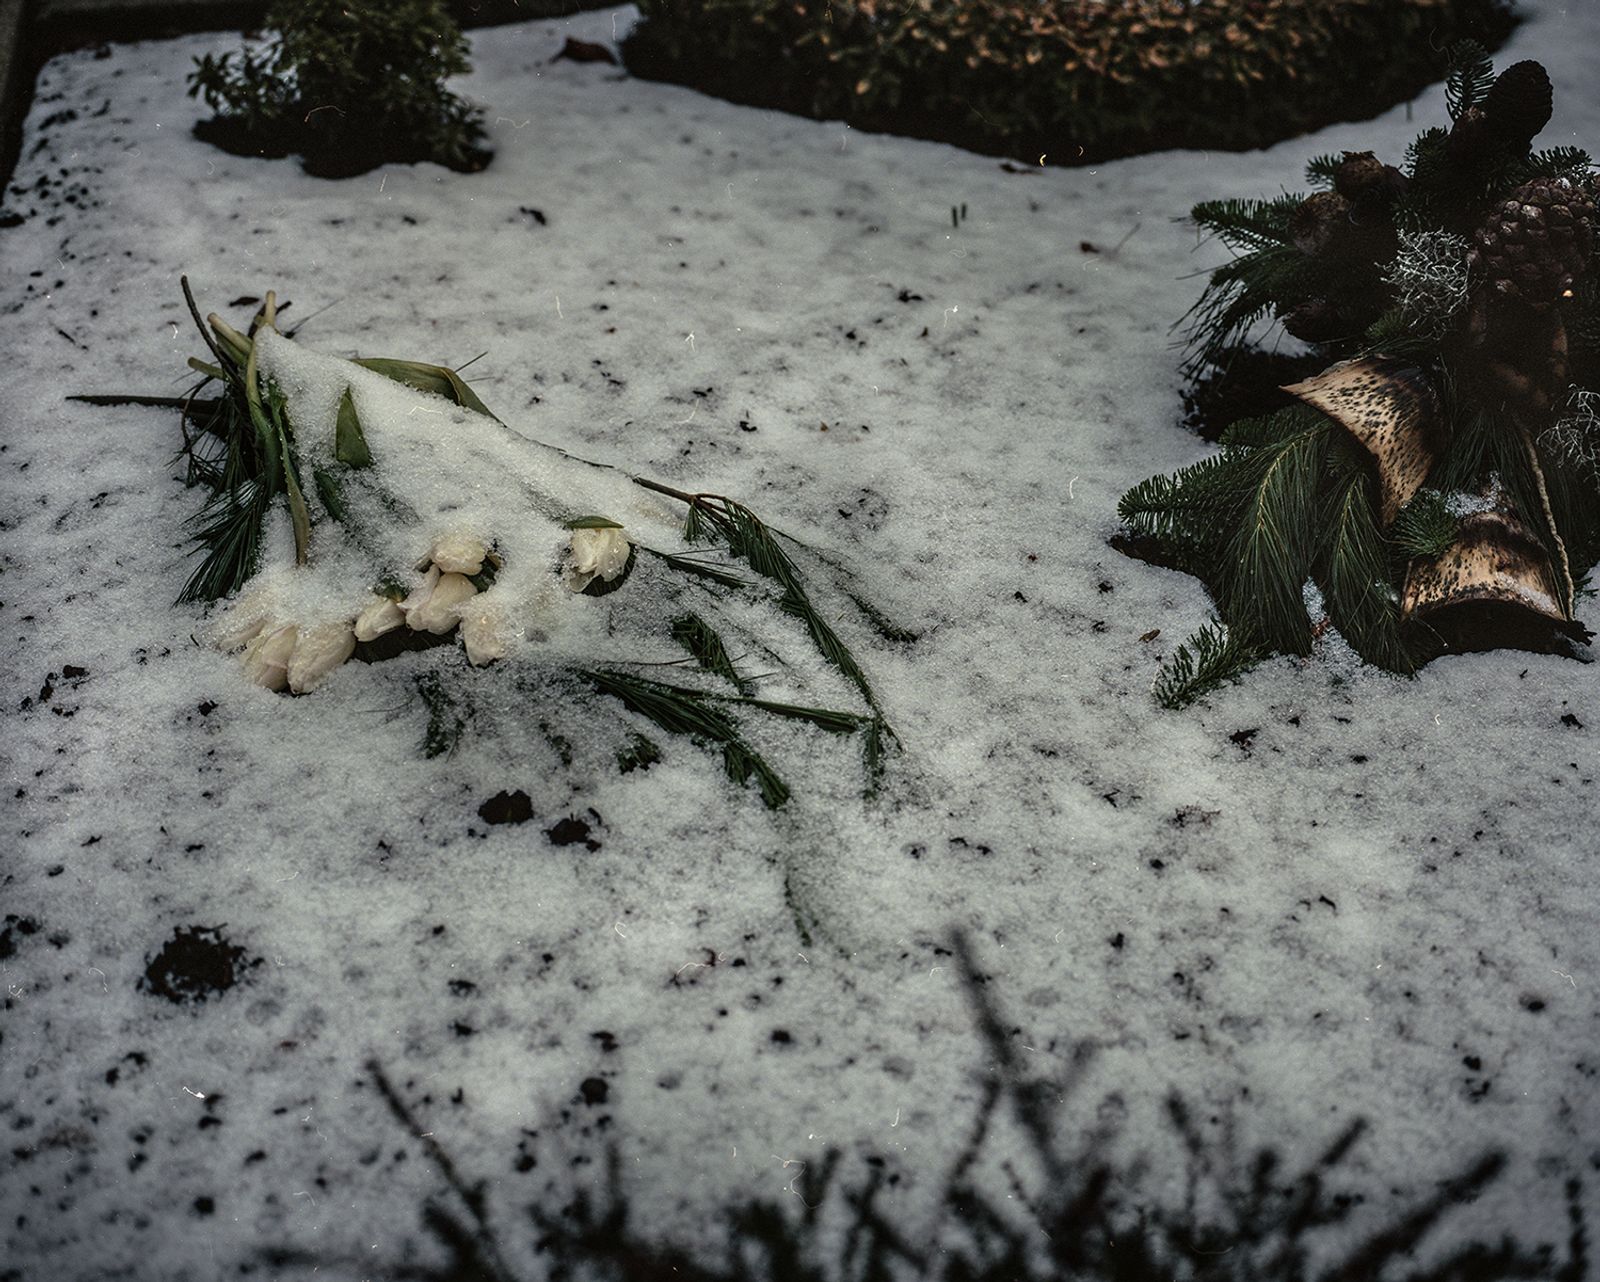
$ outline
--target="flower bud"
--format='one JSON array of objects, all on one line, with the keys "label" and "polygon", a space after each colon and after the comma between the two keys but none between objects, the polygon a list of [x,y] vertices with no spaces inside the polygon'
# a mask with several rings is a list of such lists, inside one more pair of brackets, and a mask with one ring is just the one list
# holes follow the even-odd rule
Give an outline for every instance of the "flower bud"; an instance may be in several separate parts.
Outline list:
[{"label": "flower bud", "polygon": [[288,668],[298,637],[298,628],[291,624],[260,632],[247,646],[243,656],[244,673],[248,680],[267,689],[277,691],[284,689],[288,681]]},{"label": "flower bud", "polygon": [[597,576],[609,583],[618,578],[626,568],[631,552],[631,545],[621,528],[579,528],[572,531],[566,577],[567,586],[575,592],[582,592]]},{"label": "flower bud", "polygon": [[414,630],[440,635],[447,633],[459,622],[459,606],[478,592],[468,578],[459,573],[442,573],[436,566],[429,571],[422,585],[401,604],[408,626]]},{"label": "flower bud", "polygon": [[356,618],[353,629],[355,640],[362,642],[372,641],[405,623],[405,615],[399,603],[388,597],[375,595],[370,603]]},{"label": "flower bud", "polygon": [[300,632],[287,666],[288,687],[295,693],[306,693],[316,688],[330,672],[350,657],[356,641],[353,629],[346,623],[330,623],[309,628]]},{"label": "flower bud", "polygon": [[270,594],[262,587],[258,586],[238,597],[208,628],[208,639],[220,650],[226,653],[238,650],[271,626]]},{"label": "flower bud", "polygon": [[493,609],[468,607],[461,615],[460,630],[468,659],[473,665],[482,666],[506,656],[507,646],[504,624],[499,612]]},{"label": "flower bud", "polygon": [[487,550],[486,545],[482,541],[465,534],[453,533],[442,536],[434,543],[430,556],[430,562],[443,573],[458,573],[471,576],[480,573]]}]

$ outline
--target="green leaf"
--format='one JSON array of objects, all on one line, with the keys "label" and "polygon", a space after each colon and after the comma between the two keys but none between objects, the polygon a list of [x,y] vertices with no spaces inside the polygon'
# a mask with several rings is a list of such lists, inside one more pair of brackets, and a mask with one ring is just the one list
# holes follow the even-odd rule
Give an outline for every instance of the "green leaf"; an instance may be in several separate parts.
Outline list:
[{"label": "green leaf", "polygon": [[335,521],[343,523],[346,518],[346,513],[340,481],[327,469],[316,467],[313,471],[313,479],[319,498],[328,514]]},{"label": "green leaf", "polygon": [[564,522],[566,528],[570,530],[591,529],[621,529],[625,528],[622,524],[607,517],[596,515],[588,515]]},{"label": "green leaf", "polygon": [[464,380],[453,370],[447,367],[412,361],[381,358],[356,358],[354,363],[381,375],[421,391],[442,396],[457,404],[500,422]]},{"label": "green leaf", "polygon": [[347,388],[340,400],[335,429],[335,456],[338,461],[352,467],[361,468],[372,465],[372,457],[356,409],[351,390]]}]

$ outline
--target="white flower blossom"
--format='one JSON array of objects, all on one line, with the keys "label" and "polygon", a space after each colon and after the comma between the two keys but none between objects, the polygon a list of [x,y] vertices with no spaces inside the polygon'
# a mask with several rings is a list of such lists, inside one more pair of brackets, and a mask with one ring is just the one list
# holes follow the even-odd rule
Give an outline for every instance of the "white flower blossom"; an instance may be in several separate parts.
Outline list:
[{"label": "white flower blossom", "polygon": [[461,636],[469,661],[477,667],[505,657],[508,648],[504,621],[499,611],[492,608],[469,607],[462,613],[460,623]]},{"label": "white flower blossom", "polygon": [[453,533],[442,536],[434,543],[430,556],[431,563],[443,573],[477,574],[481,571],[487,548],[483,541],[462,533]]},{"label": "white flower blossom", "polygon": [[288,682],[288,667],[298,639],[299,630],[294,624],[261,630],[246,647],[243,657],[244,674],[250,681],[267,689],[277,691],[284,689]]},{"label": "white flower blossom", "polygon": [[229,653],[240,649],[270,626],[272,619],[272,595],[263,587],[259,586],[239,596],[208,628],[208,639],[220,650]]},{"label": "white flower blossom", "polygon": [[405,615],[399,603],[388,597],[375,595],[369,604],[356,618],[353,629],[355,640],[362,642],[371,641],[405,624]]},{"label": "white flower blossom", "polygon": [[618,578],[626,567],[631,551],[631,545],[621,528],[604,527],[572,530],[565,578],[568,586],[573,592],[581,592],[597,577],[609,582]]},{"label": "white flower blossom", "polygon": [[349,624],[340,622],[318,625],[300,631],[287,665],[287,683],[293,693],[306,693],[316,688],[332,670],[346,661],[353,651],[356,641],[355,633]]},{"label": "white flower blossom", "polygon": [[460,616],[459,606],[478,592],[467,577],[459,573],[442,573],[436,565],[428,573],[422,585],[401,603],[408,627],[441,636],[456,626]]}]

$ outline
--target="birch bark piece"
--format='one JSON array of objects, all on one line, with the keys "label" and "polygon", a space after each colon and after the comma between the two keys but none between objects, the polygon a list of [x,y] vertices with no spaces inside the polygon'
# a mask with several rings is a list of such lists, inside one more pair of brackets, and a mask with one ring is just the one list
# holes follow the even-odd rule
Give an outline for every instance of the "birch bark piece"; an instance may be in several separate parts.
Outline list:
[{"label": "birch bark piece", "polygon": [[1445,442],[1446,431],[1439,397],[1423,370],[1399,360],[1378,355],[1337,363],[1309,379],[1281,388],[1344,427],[1375,460],[1380,491],[1381,525],[1387,529],[1401,509],[1425,483]]},{"label": "birch bark piece", "polygon": [[1462,521],[1458,541],[1438,558],[1419,559],[1408,569],[1401,600],[1402,618],[1426,618],[1454,607],[1473,604],[1505,606],[1541,617],[1566,630],[1572,626],[1560,604],[1549,559],[1541,543],[1514,513],[1492,510],[1472,514]]}]

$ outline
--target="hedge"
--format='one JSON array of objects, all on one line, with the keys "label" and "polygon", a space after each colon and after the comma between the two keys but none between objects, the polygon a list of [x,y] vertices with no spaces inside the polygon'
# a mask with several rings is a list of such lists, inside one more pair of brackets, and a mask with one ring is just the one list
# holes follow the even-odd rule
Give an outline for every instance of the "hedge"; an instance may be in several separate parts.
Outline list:
[{"label": "hedge", "polygon": [[1027,162],[1075,164],[1170,147],[1249,150],[1332,123],[1376,114],[1442,77],[1449,44],[1467,35],[1495,48],[1514,25],[1504,0],[975,0],[637,0],[643,18],[623,46],[624,63],[638,77],[680,83],[735,102],[850,123],[851,127],[938,140]]}]

